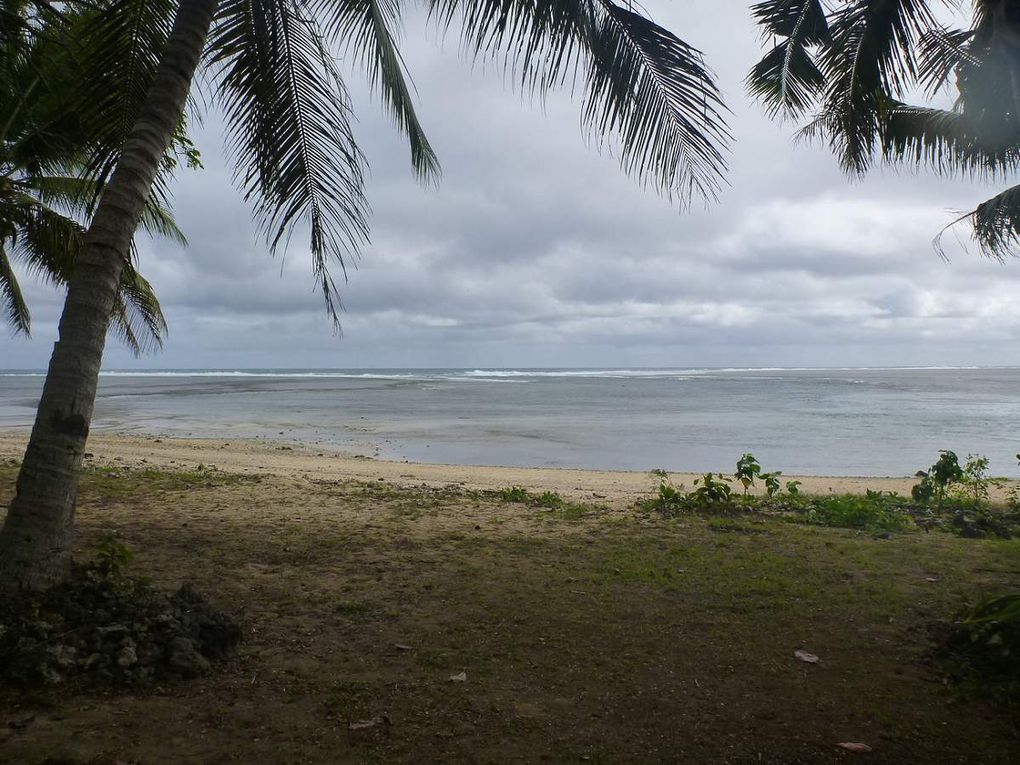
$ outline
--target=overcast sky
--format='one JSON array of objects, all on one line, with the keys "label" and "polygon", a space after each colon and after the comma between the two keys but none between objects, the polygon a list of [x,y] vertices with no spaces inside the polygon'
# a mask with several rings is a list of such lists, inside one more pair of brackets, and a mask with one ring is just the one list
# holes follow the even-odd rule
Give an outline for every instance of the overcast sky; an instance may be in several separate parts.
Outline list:
[{"label": "overcast sky", "polygon": [[[171,327],[164,352],[135,360],[115,338],[107,346],[106,368],[666,366],[779,366],[1020,364],[1020,261],[1001,265],[956,247],[948,264],[936,257],[930,241],[958,210],[970,209],[994,190],[985,184],[880,170],[864,181],[848,182],[825,150],[792,142],[795,125],[772,125],[744,93],[742,80],[761,50],[744,1],[656,0],[645,3],[653,18],[705,52],[734,114],[730,183],[718,204],[682,213],[623,174],[614,160],[585,146],[576,105],[567,93],[553,93],[542,109],[506,87],[496,69],[468,64],[452,36],[445,44],[417,18],[407,19],[403,49],[419,93],[419,114],[444,167],[439,188],[425,189],[411,175],[406,146],[356,77],[351,77],[359,119],[358,134],[371,166],[372,239],[345,287],[344,337],[334,336],[310,275],[307,251],[296,237],[283,261],[270,258],[234,188],[222,156],[222,133],[215,113],[196,134],[207,169],[182,174],[176,190],[176,214],[191,246],[143,241],[142,270],[155,285]],[[62,295],[24,277],[34,317],[32,339],[0,335],[0,368],[43,368],[51,350]]]}]

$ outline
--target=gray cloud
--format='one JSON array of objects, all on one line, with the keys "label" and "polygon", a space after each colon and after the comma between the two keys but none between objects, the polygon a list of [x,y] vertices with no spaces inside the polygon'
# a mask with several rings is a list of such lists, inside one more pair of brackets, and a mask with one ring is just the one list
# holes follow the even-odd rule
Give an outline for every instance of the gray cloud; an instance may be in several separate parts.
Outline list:
[{"label": "gray cloud", "polygon": [[[824,147],[793,143],[794,126],[770,124],[743,95],[743,76],[759,52],[758,38],[745,6],[703,1],[648,4],[657,19],[706,51],[730,102],[735,143],[729,185],[716,205],[696,205],[685,213],[623,176],[610,152],[597,153],[585,144],[569,93],[552,93],[540,108],[507,87],[494,67],[468,66],[451,40],[442,45],[410,18],[404,50],[419,90],[420,114],[444,165],[439,188],[424,188],[411,176],[407,149],[358,80],[352,80],[360,140],[371,163],[372,243],[351,266],[342,339],[333,335],[312,281],[306,250],[296,236],[285,258],[269,258],[221,158],[222,126],[214,112],[197,135],[208,169],[183,173],[176,191],[176,213],[192,244],[186,250],[164,242],[142,242],[142,266],[161,296],[173,332],[163,354],[136,361],[113,341],[107,356],[108,367],[483,366],[1018,364],[1018,264],[989,263],[947,237],[952,263],[937,258],[930,242],[956,210],[967,209],[989,193],[984,184],[881,169],[863,181],[848,182]],[[36,320],[32,341],[0,337],[0,367],[44,367],[54,334],[61,296],[47,287],[28,286]]]}]

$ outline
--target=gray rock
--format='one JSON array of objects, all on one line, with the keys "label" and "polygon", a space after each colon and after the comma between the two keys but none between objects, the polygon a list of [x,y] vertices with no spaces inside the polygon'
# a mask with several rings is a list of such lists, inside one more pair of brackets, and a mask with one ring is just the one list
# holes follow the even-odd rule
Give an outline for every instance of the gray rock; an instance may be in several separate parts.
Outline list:
[{"label": "gray rock", "polygon": [[178,636],[171,641],[169,651],[170,656],[169,661],[170,668],[184,677],[193,677],[203,674],[209,670],[210,666],[209,661],[197,651],[193,642],[187,638]]},{"label": "gray rock", "polygon": [[117,656],[117,664],[124,669],[132,666],[137,663],[138,659],[135,647],[133,643],[124,646],[119,652]]}]

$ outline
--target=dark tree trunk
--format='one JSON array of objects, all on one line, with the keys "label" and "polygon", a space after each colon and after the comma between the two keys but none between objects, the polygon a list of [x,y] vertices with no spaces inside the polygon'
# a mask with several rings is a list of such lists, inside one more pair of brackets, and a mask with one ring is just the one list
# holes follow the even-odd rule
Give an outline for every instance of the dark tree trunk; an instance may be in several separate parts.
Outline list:
[{"label": "dark tree trunk", "polygon": [[181,0],[170,38],[143,108],[96,210],[72,276],[35,422],[17,482],[17,489],[0,534],[0,589],[40,589],[64,579],[69,571],[78,474],[91,421],[105,342],[124,264],[129,256],[130,245],[167,147],[185,109],[187,97],[219,0]]}]

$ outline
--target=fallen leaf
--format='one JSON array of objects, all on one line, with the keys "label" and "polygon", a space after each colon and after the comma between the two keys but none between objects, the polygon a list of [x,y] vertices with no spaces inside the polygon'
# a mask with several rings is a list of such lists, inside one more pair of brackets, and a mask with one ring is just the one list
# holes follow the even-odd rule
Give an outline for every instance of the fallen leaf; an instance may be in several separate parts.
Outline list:
[{"label": "fallen leaf", "polygon": [[466,682],[467,678],[466,672],[460,672],[460,673],[453,675],[449,677],[449,681],[454,682]]},{"label": "fallen leaf", "polygon": [[360,731],[369,729],[381,725],[389,725],[391,721],[388,715],[380,715],[369,720],[359,721],[350,723],[348,727],[350,731]]},{"label": "fallen leaf", "polygon": [[793,653],[795,657],[800,660],[807,663],[816,664],[820,661],[819,657],[813,654],[803,650],[797,650]]},{"label": "fallen leaf", "polygon": [[864,753],[873,751],[871,747],[864,743],[848,742],[843,742],[838,744],[839,747],[851,752],[860,753]]},{"label": "fallen leaf", "polygon": [[413,650],[413,647],[405,644],[395,643],[394,646],[397,649],[401,651],[409,651]]}]

